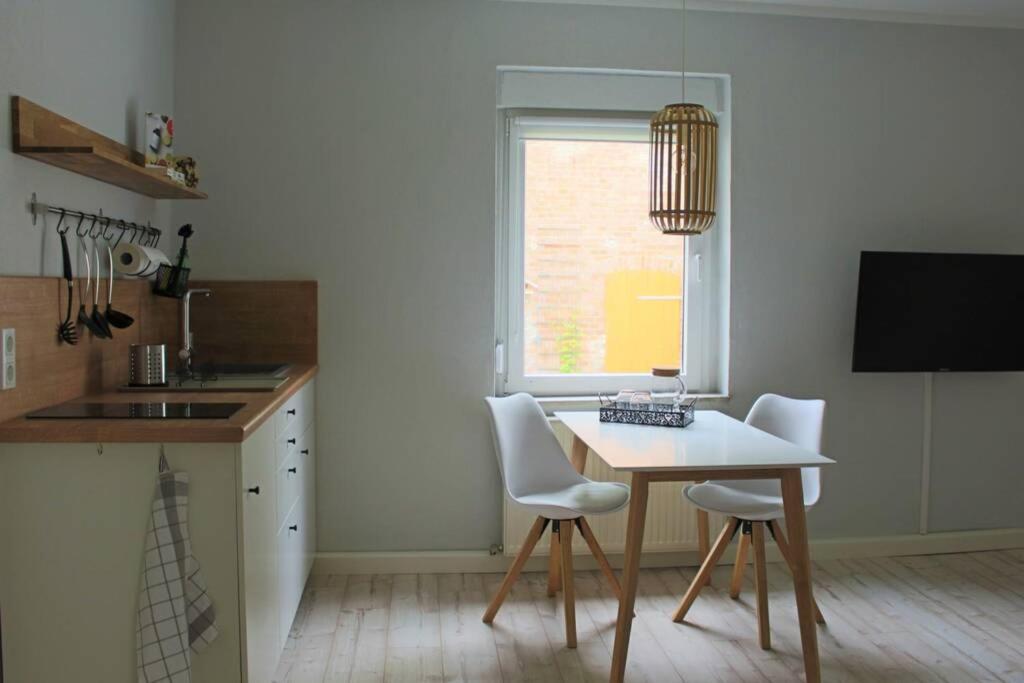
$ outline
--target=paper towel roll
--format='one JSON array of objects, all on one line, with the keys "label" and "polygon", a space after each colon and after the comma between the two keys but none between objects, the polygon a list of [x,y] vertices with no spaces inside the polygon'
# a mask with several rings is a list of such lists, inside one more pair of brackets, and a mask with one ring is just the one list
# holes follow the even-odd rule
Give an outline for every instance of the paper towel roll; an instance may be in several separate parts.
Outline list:
[{"label": "paper towel roll", "polygon": [[141,246],[130,243],[122,242],[114,249],[113,254],[114,270],[125,275],[140,277],[149,277],[155,273],[159,265],[171,263],[168,258],[163,252],[155,248]]}]

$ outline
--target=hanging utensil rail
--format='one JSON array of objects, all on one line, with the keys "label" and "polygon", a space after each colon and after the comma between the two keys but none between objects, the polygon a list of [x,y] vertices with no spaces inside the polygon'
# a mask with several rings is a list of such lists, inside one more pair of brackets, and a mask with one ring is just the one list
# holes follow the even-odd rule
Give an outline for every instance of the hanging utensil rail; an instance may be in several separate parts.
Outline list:
[{"label": "hanging utensil rail", "polygon": [[47,204],[38,201],[35,193],[33,193],[30,205],[35,225],[38,215],[54,214],[62,217],[57,229],[60,234],[67,234],[73,225],[65,220],[69,218],[79,218],[74,228],[77,236],[106,240],[112,248],[116,247],[128,232],[128,241],[141,246],[155,247],[159,244],[162,234],[161,230],[149,224],[141,225],[135,222],[104,216],[102,210],[95,214]]}]

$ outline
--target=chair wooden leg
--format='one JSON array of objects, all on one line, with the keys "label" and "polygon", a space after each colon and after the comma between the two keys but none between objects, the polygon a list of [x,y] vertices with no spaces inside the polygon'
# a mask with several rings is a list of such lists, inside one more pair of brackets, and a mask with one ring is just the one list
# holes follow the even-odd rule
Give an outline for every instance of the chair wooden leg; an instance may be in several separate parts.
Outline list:
[{"label": "chair wooden leg", "polygon": [[681,622],[697,597],[700,591],[706,584],[708,578],[731,541],[740,520],[730,517],[720,533],[708,555],[688,589],[672,618],[674,622]]},{"label": "chair wooden leg", "polygon": [[592,554],[595,558],[603,574],[610,585],[617,599],[621,600],[622,595],[621,586],[608,560],[595,537],[591,528],[584,517],[581,517],[576,520],[580,532],[587,544]]},{"label": "chair wooden leg", "polygon": [[560,559],[559,536],[557,532],[557,523],[552,525],[550,543],[549,565],[548,570],[547,597],[554,597],[561,585],[560,568]]},{"label": "chair wooden leg", "polygon": [[[791,550],[787,540],[782,530],[782,525],[778,524],[772,521],[766,523],[787,565],[792,573],[793,569],[793,559]],[[826,622],[819,608],[815,599],[813,602],[816,623],[824,625]]]},{"label": "chair wooden leg", "polygon": [[741,591],[744,574],[747,561],[747,553],[750,543],[750,537],[745,534],[741,534],[730,585],[730,597],[735,600],[739,598]]},{"label": "chair wooden leg", "polygon": [[767,650],[771,649],[768,601],[768,592],[766,570],[764,528],[764,522],[753,522],[751,526],[751,542],[753,546],[758,629],[759,642],[762,649]]},{"label": "chair wooden leg", "polygon": [[573,520],[562,520],[559,524],[559,544],[561,552],[561,564],[562,586],[564,601],[564,614],[567,648],[577,648],[574,589],[574,581],[572,549]]},{"label": "chair wooden leg", "polygon": [[[710,551],[709,515],[705,510],[697,509],[697,526],[699,553],[701,564],[705,561]],[[709,574],[707,578],[706,585],[711,586],[711,575]]]},{"label": "chair wooden leg", "polygon": [[532,526],[526,538],[518,555],[506,575],[496,594],[489,605],[483,617],[483,623],[492,623],[498,611],[518,577],[518,576],[548,524],[549,520],[539,516]]}]

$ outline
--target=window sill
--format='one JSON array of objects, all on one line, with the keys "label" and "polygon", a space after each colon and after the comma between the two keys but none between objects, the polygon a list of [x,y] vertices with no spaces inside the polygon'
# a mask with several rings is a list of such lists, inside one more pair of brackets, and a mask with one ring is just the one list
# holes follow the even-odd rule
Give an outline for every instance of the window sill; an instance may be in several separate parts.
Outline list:
[{"label": "window sill", "polygon": [[[538,402],[543,408],[546,414],[550,415],[557,410],[596,410],[600,405],[600,400],[598,396],[535,396]],[[718,404],[727,402],[730,398],[729,394],[713,393],[695,393],[687,395],[697,398],[700,402],[710,402]],[[654,398],[668,398],[673,394],[660,392],[652,394]]]}]

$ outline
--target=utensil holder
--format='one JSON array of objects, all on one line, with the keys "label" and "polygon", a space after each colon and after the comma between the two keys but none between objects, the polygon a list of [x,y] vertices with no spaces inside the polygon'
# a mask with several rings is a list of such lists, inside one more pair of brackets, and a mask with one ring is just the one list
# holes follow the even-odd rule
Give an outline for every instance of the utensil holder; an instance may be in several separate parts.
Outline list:
[{"label": "utensil holder", "polygon": [[157,270],[153,288],[153,293],[160,296],[181,299],[187,291],[190,273],[190,269],[162,263]]},{"label": "utensil holder", "polygon": [[129,354],[129,385],[134,386],[167,386],[166,371],[166,346],[162,344],[155,345],[139,344],[131,344]]},{"label": "utensil holder", "polygon": [[599,409],[599,421],[612,423],[683,428],[694,422],[696,398],[692,398],[681,404],[659,402],[645,403],[629,403],[621,401],[609,401],[601,396],[602,403]]}]

